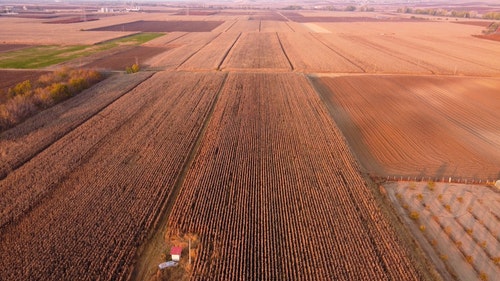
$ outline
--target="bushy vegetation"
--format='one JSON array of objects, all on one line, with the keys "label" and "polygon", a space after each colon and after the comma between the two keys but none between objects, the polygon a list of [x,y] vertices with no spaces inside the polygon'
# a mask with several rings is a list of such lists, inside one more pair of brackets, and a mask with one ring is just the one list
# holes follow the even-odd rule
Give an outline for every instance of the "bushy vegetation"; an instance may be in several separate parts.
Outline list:
[{"label": "bushy vegetation", "polygon": [[83,90],[104,79],[99,72],[91,70],[75,70],[63,69],[49,74],[42,75],[34,84],[28,80],[22,82],[9,89],[7,93],[7,100],[2,104],[0,104],[0,131],[10,128],[43,109],[47,108],[72,96],[77,94]]},{"label": "bushy vegetation", "polygon": [[283,8],[283,10],[302,10],[303,8],[302,6],[296,5],[290,5],[288,6]]},{"label": "bushy vegetation", "polygon": [[449,11],[444,9],[435,9],[431,8],[419,9],[420,8],[414,9],[410,7],[405,7],[403,8],[398,8],[397,11],[398,13],[419,14],[423,15],[442,16],[448,16],[460,18],[471,18],[476,16],[476,12],[468,11],[461,11],[453,10]]},{"label": "bushy vegetation", "polygon": [[489,13],[485,13],[483,16],[484,19],[487,19],[500,20],[500,12],[487,12]]},{"label": "bushy vegetation", "polygon": [[136,63],[131,66],[126,67],[126,73],[129,74],[136,73],[140,71],[140,67],[138,63]]},{"label": "bushy vegetation", "polygon": [[349,7],[348,5],[345,9],[345,11],[356,11],[356,6],[350,5]]}]

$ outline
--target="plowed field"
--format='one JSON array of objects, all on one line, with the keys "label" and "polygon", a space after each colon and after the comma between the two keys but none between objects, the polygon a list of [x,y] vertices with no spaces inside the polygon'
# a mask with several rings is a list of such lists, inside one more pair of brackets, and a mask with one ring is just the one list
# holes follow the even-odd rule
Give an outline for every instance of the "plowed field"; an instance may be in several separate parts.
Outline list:
[{"label": "plowed field", "polygon": [[500,118],[500,100],[498,94],[500,80],[492,78],[470,78],[411,76],[360,76],[356,77],[332,77],[312,78],[315,84],[329,108],[332,115],[343,132],[362,165],[370,173],[381,176],[429,177],[438,180],[453,178],[475,179],[484,181],[496,179],[500,172],[500,130],[498,126]]}]

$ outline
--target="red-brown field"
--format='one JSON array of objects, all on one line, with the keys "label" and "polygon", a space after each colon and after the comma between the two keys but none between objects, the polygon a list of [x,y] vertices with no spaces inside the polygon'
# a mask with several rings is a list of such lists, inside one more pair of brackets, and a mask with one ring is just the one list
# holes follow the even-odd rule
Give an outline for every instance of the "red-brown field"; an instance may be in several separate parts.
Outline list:
[{"label": "red-brown field", "polygon": [[[495,181],[500,175],[500,97],[500,42],[472,37],[481,34],[483,26],[451,24],[449,20],[405,20],[390,11],[357,13],[301,10],[296,14],[273,8],[258,10],[234,4],[234,9],[210,9],[206,7],[182,7],[144,6],[142,12],[114,13],[99,20],[66,24],[43,24],[46,19],[0,17],[0,43],[19,44],[90,45],[141,31],[160,31],[168,33],[138,47],[122,46],[65,63],[71,65],[121,70],[137,61],[142,67],[139,73],[128,75],[114,71],[108,79],[0,134],[0,280],[418,280],[426,281],[449,280],[493,280],[497,275],[500,256],[498,238],[499,212],[494,191],[480,184],[460,190],[453,181]],[[375,186],[388,179],[435,179],[448,183],[425,188],[424,183]],[[180,262],[176,267],[162,270],[157,265],[170,259],[170,246],[183,246]],[[409,211],[419,211],[420,218],[412,219]]]},{"label": "red-brown field", "polygon": [[5,52],[20,49],[24,48],[29,47],[29,45],[17,44],[0,44],[0,52]]},{"label": "red-brown field", "polygon": [[460,179],[495,180],[500,174],[500,133],[498,125],[500,118],[500,101],[498,97],[500,86],[500,78],[474,78],[415,76],[364,76],[348,77],[313,77],[314,84],[328,106],[330,111],[365,170],[373,175],[384,176],[422,177],[437,180]]},{"label": "red-brown field", "polygon": [[90,63],[83,65],[83,67],[96,69],[115,70],[123,70],[127,67],[137,63],[142,67],[147,66],[146,61],[153,57],[166,51],[168,49],[163,47],[158,47],[136,46],[124,51],[102,58],[95,60]]}]

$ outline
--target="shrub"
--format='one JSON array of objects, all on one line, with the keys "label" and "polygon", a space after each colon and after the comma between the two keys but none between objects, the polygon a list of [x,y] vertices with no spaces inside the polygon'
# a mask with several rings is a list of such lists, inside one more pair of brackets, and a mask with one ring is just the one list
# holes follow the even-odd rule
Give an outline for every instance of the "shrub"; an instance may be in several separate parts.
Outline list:
[{"label": "shrub", "polygon": [[435,182],[431,181],[430,180],[427,184],[428,189],[432,191],[435,189]]},{"label": "shrub", "polygon": [[18,84],[12,88],[9,88],[8,93],[8,98],[12,98],[16,96],[24,95],[28,95],[31,94],[32,88],[31,82],[28,80],[26,80]]},{"label": "shrub", "polygon": [[139,72],[140,68],[139,64],[136,63],[129,67],[126,67],[126,73],[128,74],[135,73]]},{"label": "shrub", "polygon": [[469,255],[468,254],[465,258],[465,260],[468,262],[466,263],[472,264],[473,262],[473,257]]},{"label": "shrub", "polygon": [[0,125],[1,131],[11,127],[12,124],[16,124],[21,122],[29,116],[36,112],[36,107],[32,100],[29,96],[23,95],[18,95],[10,99],[4,104],[0,106]]},{"label": "shrub", "polygon": [[28,80],[20,83],[9,90],[6,101],[0,105],[0,130],[5,130],[21,122],[41,109],[44,109],[56,103],[64,100],[78,93],[103,79],[99,72],[90,70],[75,70],[63,69],[49,74],[44,74],[33,84]]},{"label": "shrub", "polygon": [[414,220],[418,220],[419,218],[419,212],[415,211],[411,211],[413,212],[410,212],[410,218]]},{"label": "shrub", "polygon": [[66,84],[62,83],[54,83],[56,84],[52,84],[49,88],[50,95],[53,100],[57,102],[63,101],[64,100],[72,96],[68,86]]},{"label": "shrub", "polygon": [[345,9],[345,11],[356,11],[356,6],[350,5],[349,7],[348,5]]},{"label": "shrub", "polygon": [[69,83],[68,81],[70,91],[73,92],[79,92],[87,88],[88,87],[88,83],[86,79],[82,77],[77,77],[79,78],[73,77],[71,79],[70,77]]}]

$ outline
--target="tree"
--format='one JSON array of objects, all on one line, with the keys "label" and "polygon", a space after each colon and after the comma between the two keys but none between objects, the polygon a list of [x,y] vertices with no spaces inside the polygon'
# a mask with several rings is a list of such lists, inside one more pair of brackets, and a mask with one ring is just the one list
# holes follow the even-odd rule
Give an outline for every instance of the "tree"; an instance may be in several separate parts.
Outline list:
[{"label": "tree", "polygon": [[352,5],[348,6],[345,8],[345,11],[356,11],[356,7]]}]

